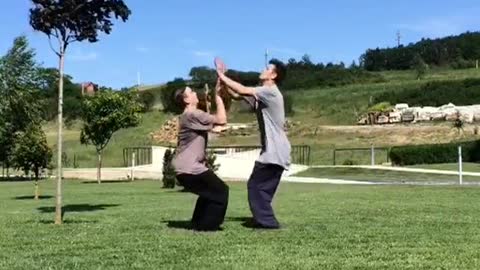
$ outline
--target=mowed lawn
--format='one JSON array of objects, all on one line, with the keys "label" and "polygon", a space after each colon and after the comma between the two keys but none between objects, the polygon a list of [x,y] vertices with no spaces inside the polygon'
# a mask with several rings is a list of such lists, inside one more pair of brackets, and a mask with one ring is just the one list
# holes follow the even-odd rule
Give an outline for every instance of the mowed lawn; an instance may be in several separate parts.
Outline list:
[{"label": "mowed lawn", "polygon": [[245,183],[230,183],[230,203],[223,231],[212,233],[198,233],[183,229],[192,212],[195,197],[191,194],[161,189],[161,183],[156,181],[141,181],[130,183],[85,184],[78,181],[66,181],[64,187],[65,213],[63,226],[52,225],[54,207],[54,181],[41,182],[41,191],[45,198],[35,202],[28,197],[33,194],[33,184],[29,182],[0,182],[0,269],[270,269],[480,269],[480,188],[470,187],[358,186],[301,184],[281,184],[274,203],[277,215],[285,228],[278,231],[260,231],[242,227],[242,220],[249,216]]}]

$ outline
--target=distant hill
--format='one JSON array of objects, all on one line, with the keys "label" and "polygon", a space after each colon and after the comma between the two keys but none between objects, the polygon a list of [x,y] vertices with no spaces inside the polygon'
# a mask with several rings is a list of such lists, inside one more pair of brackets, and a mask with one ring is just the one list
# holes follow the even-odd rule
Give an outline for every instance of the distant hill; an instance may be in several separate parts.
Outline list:
[{"label": "distant hill", "polygon": [[361,57],[361,64],[367,71],[398,70],[405,70],[411,68],[415,56],[420,56],[426,64],[431,66],[450,67],[456,69],[472,68],[476,66],[477,62],[480,58],[480,32],[467,32],[456,36],[451,36],[443,38],[433,39],[423,39],[416,43],[407,44],[407,46],[401,45],[395,48],[384,48],[368,49]]}]

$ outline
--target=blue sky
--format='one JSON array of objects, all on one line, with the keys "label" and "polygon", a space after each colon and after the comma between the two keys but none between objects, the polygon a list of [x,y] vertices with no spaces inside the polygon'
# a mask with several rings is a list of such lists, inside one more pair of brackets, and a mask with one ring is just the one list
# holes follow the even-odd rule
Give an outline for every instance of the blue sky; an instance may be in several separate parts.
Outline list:
[{"label": "blue sky", "polygon": [[[262,68],[265,49],[269,49],[271,56],[284,60],[292,57],[299,58],[306,52],[314,62],[343,61],[348,64],[357,59],[368,48],[391,46],[396,45],[396,31],[401,30],[402,43],[414,42],[423,37],[440,37],[468,31],[477,31],[480,24],[480,6],[477,0],[459,0],[455,1],[435,0],[412,1],[346,0],[329,1],[309,0],[247,0],[225,1],[209,0],[205,1],[191,0],[125,0],[132,11],[131,19],[125,23],[116,23],[112,35],[100,37],[100,42],[92,44],[88,43],[74,44],[69,48],[65,71],[74,77],[74,81],[91,81],[104,85],[117,88],[136,84],[138,71],[143,84],[163,83],[176,77],[186,77],[192,66],[205,65],[212,66],[213,56],[222,56],[229,67],[241,70],[258,70]],[[13,0],[5,2],[0,19],[0,53],[4,54],[16,36],[24,34],[29,38],[31,45],[37,52],[37,59],[44,67],[57,66],[56,56],[50,50],[46,36],[33,31],[28,23],[29,0]]]}]

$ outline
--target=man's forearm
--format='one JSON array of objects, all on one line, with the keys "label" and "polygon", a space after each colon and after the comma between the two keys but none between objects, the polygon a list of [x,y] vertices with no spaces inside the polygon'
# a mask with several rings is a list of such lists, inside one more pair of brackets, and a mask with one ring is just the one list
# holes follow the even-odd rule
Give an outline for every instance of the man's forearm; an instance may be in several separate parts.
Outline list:
[{"label": "man's forearm", "polygon": [[224,74],[219,74],[219,78],[227,85],[227,87],[231,89],[237,93],[241,95],[254,95],[254,89],[250,87],[243,86],[243,85],[237,82],[236,82],[229,78]]},{"label": "man's forearm", "polygon": [[215,119],[216,117],[216,123],[221,125],[226,124],[227,120],[226,114],[226,110],[222,99],[218,96],[216,96],[216,106],[217,104]]}]

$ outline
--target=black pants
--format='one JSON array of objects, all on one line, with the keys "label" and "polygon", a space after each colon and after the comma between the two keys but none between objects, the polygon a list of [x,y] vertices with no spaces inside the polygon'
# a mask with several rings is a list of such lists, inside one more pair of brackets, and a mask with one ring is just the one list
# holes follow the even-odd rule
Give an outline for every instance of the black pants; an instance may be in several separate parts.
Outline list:
[{"label": "black pants", "polygon": [[256,162],[252,173],[248,181],[248,198],[251,211],[256,222],[261,226],[273,228],[278,228],[279,224],[274,214],[271,204],[274,195],[280,182],[280,181],[284,168],[278,165],[272,164],[265,164]]},{"label": "black pants", "polygon": [[229,189],[227,185],[211,171],[209,170],[201,174],[196,175],[184,174],[177,175],[177,178],[181,185],[188,191],[198,195],[199,197],[197,200],[194,212],[192,218],[192,224],[194,229],[197,230],[206,231],[217,230],[224,220],[228,203]]}]

